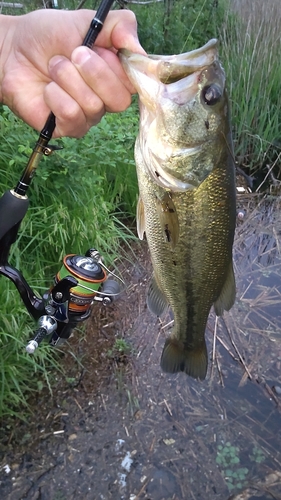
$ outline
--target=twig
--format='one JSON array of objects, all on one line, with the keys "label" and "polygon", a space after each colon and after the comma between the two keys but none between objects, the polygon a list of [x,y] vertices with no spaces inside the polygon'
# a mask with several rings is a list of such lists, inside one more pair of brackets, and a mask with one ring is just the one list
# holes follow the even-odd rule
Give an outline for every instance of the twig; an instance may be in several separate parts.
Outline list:
[{"label": "twig", "polygon": [[277,406],[278,408],[280,404],[280,403],[278,399],[275,395],[274,393],[267,383],[263,380],[258,377],[256,379],[257,384],[262,385],[269,395],[275,402]]},{"label": "twig", "polygon": [[215,358],[218,371],[220,380],[222,387],[225,387],[223,379],[223,377],[219,362],[218,357],[216,354]]},{"label": "twig", "polygon": [[[225,349],[233,359],[234,361],[238,361],[237,357],[235,357],[235,356],[230,350],[224,341],[217,335],[216,336],[217,339]],[[213,330],[212,333],[214,334]]]},{"label": "twig", "polygon": [[83,410],[81,406],[75,397],[73,397],[73,398],[77,405],[79,409],[83,412]]},{"label": "twig", "polygon": [[240,361],[248,375],[251,381],[253,378],[246,364],[243,359],[243,358],[238,349],[235,343],[225,322],[223,318],[222,319],[222,320],[226,329],[231,342],[238,356]]},{"label": "twig", "polygon": [[135,498],[135,500],[138,500],[148,484],[150,480],[150,477],[143,485],[141,489],[137,494]]},{"label": "twig", "polygon": [[243,299],[248,290],[251,286],[253,283],[253,279],[249,284],[245,291],[243,293],[241,297],[240,296],[240,300],[244,300]]},{"label": "twig", "polygon": [[168,412],[170,416],[172,416],[172,412],[165,398],[164,401],[164,402]]},{"label": "twig", "polygon": [[218,320],[218,316],[216,316],[215,319],[215,323],[214,332],[213,341],[212,358],[212,363],[214,363],[215,357],[216,345],[217,329]]}]

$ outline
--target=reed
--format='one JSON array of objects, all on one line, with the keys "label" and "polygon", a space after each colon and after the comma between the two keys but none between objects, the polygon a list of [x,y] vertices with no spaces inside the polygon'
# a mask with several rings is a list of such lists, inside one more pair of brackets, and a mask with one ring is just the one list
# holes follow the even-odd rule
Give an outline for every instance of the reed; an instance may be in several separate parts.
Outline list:
[{"label": "reed", "polygon": [[277,0],[269,0],[265,3],[261,0],[236,0],[229,4],[220,34],[221,42],[221,53],[228,80],[228,88],[232,105],[232,120],[234,128],[234,134],[235,150],[238,162],[243,167],[247,167],[252,174],[275,162],[275,167],[276,176],[280,175],[280,161],[281,143],[280,139],[281,103],[280,83],[281,77],[280,53],[281,45],[280,31],[281,19],[281,3]]}]

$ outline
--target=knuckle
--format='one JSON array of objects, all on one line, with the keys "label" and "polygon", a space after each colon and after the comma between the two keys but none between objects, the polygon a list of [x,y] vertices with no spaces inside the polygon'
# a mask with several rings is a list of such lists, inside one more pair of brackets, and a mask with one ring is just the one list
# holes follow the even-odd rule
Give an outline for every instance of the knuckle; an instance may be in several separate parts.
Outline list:
[{"label": "knuckle", "polygon": [[70,62],[66,59],[62,59],[55,64],[55,65],[50,67],[49,70],[50,75],[54,81],[62,81],[67,79],[67,76],[70,65]]},{"label": "knuckle", "polygon": [[72,122],[77,121],[80,115],[80,111],[79,107],[76,102],[73,101],[73,102],[62,105],[59,114],[60,119],[65,122]]},{"label": "knuckle", "polygon": [[[131,24],[136,26],[137,25],[137,21],[135,13],[130,10],[122,10],[125,22],[127,22]],[[125,19],[126,18],[128,19]]]},{"label": "knuckle", "polygon": [[131,94],[127,93],[123,96],[123,97],[118,104],[116,111],[117,112],[121,112],[126,110],[131,104]]}]

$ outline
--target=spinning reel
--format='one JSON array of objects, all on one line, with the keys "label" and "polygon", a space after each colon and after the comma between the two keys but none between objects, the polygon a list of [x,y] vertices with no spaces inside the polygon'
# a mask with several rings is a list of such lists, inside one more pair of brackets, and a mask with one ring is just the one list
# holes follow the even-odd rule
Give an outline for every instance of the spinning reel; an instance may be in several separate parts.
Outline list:
[{"label": "spinning reel", "polygon": [[[38,328],[34,333],[34,338],[28,342],[26,349],[28,353],[33,353],[43,339],[48,338],[50,344],[56,347],[70,337],[71,332],[76,325],[89,317],[91,312],[91,307],[94,302],[99,302],[106,305],[112,302],[120,292],[119,282],[108,278],[108,273],[122,282],[120,278],[110,272],[102,262],[100,255],[96,249],[89,249],[85,256],[77,255],[68,255],[64,257],[62,266],[55,278],[53,286],[40,297],[34,293],[20,272],[9,264],[8,258],[11,245],[15,242],[21,222],[27,211],[29,202],[26,193],[42,155],[48,156],[59,147],[48,144],[56,125],[55,115],[51,112],[41,132],[21,178],[15,188],[4,193],[0,200],[0,274],[10,279],[15,285],[29,313],[38,323]],[[114,0],[102,0],[82,45],[91,48],[103,26],[106,17]]]},{"label": "spinning reel", "polygon": [[107,305],[113,302],[120,292],[120,287],[118,282],[107,278],[106,269],[99,254],[96,249],[89,249],[85,256],[77,255],[68,255],[64,257],[62,266],[60,270],[56,275],[54,284],[33,307],[32,314],[34,317],[40,315],[38,319],[38,328],[35,333],[34,338],[27,344],[26,349],[28,353],[32,354],[44,338],[48,337],[50,345],[55,346],[60,345],[69,338],[73,329],[78,323],[83,321],[89,317],[91,313],[91,307],[94,302],[98,302]]}]

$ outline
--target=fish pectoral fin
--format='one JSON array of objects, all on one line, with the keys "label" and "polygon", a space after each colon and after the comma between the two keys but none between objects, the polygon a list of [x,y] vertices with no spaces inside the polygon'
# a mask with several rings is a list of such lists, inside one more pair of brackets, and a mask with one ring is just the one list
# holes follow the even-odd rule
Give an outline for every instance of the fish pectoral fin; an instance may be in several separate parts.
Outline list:
[{"label": "fish pectoral fin", "polygon": [[147,295],[147,305],[150,311],[151,312],[157,316],[161,316],[167,307],[168,306],[168,302],[165,296],[159,287],[154,276],[153,276],[150,283]]},{"label": "fish pectoral fin", "polygon": [[142,200],[140,196],[139,195],[137,206],[136,216],[137,232],[139,239],[142,240],[144,239],[145,227],[145,222],[144,205]]},{"label": "fish pectoral fin", "polygon": [[156,204],[159,217],[160,223],[165,241],[171,245],[171,249],[175,247],[178,241],[179,237],[179,222],[177,212],[171,194],[167,192],[161,199],[157,198],[157,202]]},{"label": "fish pectoral fin", "polygon": [[176,373],[182,371],[188,375],[196,379],[198,378],[204,380],[206,376],[208,363],[207,346],[204,339],[201,345],[195,348],[187,348],[179,341],[173,338],[168,338],[165,343],[162,354],[160,364],[163,371],[169,373]]},{"label": "fish pectoral fin", "polygon": [[235,301],[236,293],[236,287],[232,261],[231,261],[228,269],[226,277],[225,282],[218,298],[215,302],[214,305],[215,312],[217,316],[221,316],[223,314],[224,310],[229,311],[233,305]]}]

